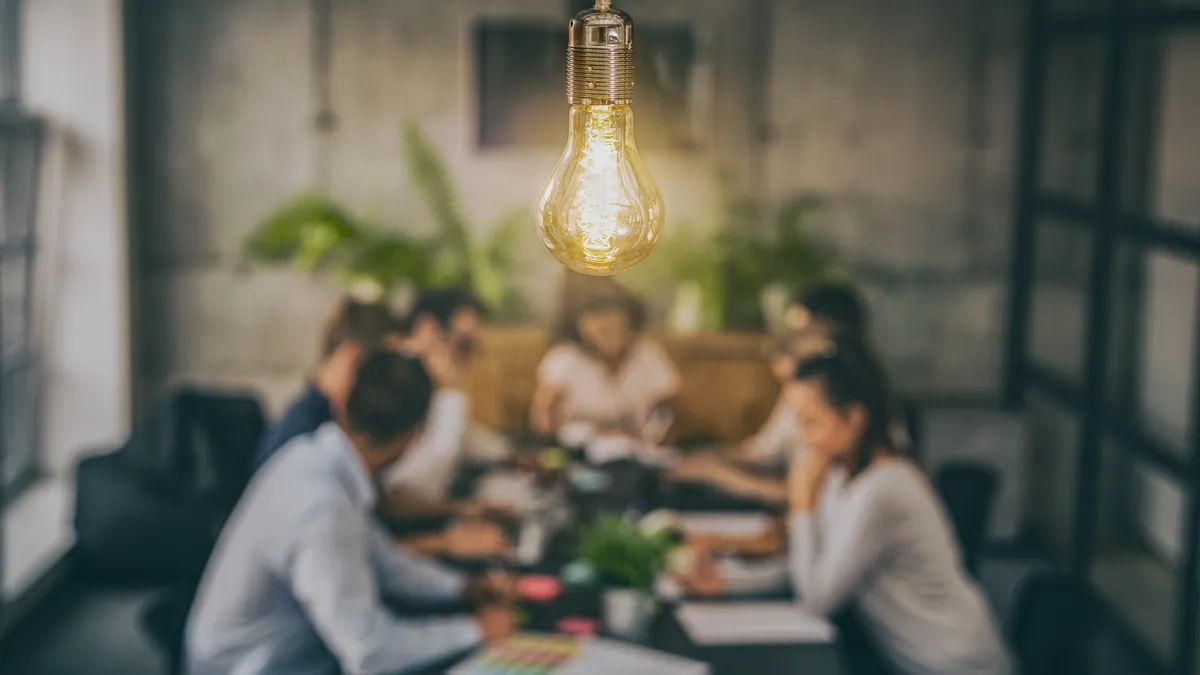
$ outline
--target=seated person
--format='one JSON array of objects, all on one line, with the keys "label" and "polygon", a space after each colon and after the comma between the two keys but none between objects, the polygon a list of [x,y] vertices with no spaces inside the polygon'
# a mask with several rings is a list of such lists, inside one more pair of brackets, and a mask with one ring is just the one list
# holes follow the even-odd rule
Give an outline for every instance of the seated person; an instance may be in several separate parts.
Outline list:
[{"label": "seated person", "polygon": [[[371,674],[394,673],[450,657],[479,643],[503,638],[514,632],[515,620],[504,594],[486,578],[468,581],[457,573],[408,556],[383,533],[373,515],[377,477],[409,449],[428,410],[434,387],[420,362],[383,349],[364,358],[336,422],[328,422],[312,434],[296,437],[257,473],[226,525],[204,574],[188,622],[186,637],[186,672],[195,675],[248,675],[348,673]],[[476,602],[475,615],[423,620],[400,620],[383,605],[384,596],[420,600],[464,599]]]},{"label": "seated person", "polygon": [[[326,328],[322,341],[322,357],[306,390],[287,410],[281,420],[271,427],[261,443],[255,466],[259,471],[279,449],[296,437],[310,434],[330,420],[343,408],[360,361],[366,352],[385,343],[396,347],[405,335],[403,323],[383,304],[362,302],[348,298],[342,301]],[[446,437],[459,438],[455,430],[465,412],[464,394],[460,391],[461,371],[442,349],[432,363],[427,364],[439,383],[432,410],[419,444],[438,447]],[[461,523],[442,532],[412,537],[408,542],[414,550],[434,555],[450,555],[456,557],[490,556],[507,550],[509,546],[500,530],[485,523]],[[484,509],[471,503],[456,505],[455,515],[474,516]]]},{"label": "seated person", "polygon": [[598,435],[627,436],[646,439],[656,443],[666,440],[668,428],[647,434],[657,411],[669,410],[680,389],[680,377],[677,369],[659,344],[641,332],[645,321],[645,309],[640,301],[611,278],[569,275],[560,319],[553,344],[538,367],[537,382],[530,409],[530,424],[537,434],[555,438],[567,425],[586,422]]},{"label": "seated person", "polygon": [[394,335],[389,344],[403,353],[422,358],[438,380],[439,386],[431,407],[429,420],[417,445],[385,478],[386,492],[383,508],[391,515],[487,515],[497,510],[480,504],[448,502],[448,492],[457,470],[470,449],[468,444],[482,445],[478,437],[487,432],[472,428],[468,395],[464,389],[466,374],[476,347],[483,310],[482,304],[468,291],[454,288],[440,288],[422,292],[412,309],[405,333]]},{"label": "seated person", "polygon": [[[791,380],[798,356],[803,356],[809,343],[842,334],[847,334],[863,339],[866,334],[867,310],[861,297],[853,288],[844,284],[833,283],[810,286],[787,310],[786,319],[788,332],[768,346],[768,358],[772,372],[782,385]],[[781,396],[767,421],[759,432],[741,444],[735,454],[735,458],[753,463],[779,465],[784,464],[796,448],[794,415]]]},{"label": "seated person", "polygon": [[825,616],[852,602],[892,666],[900,672],[915,675],[1006,675],[1013,670],[995,618],[982,591],[964,572],[952,527],[928,478],[897,448],[891,426],[891,401],[882,368],[861,341],[842,338],[823,354],[801,362],[786,392],[808,450],[802,461],[794,462],[788,475],[790,570],[793,586],[804,608]]},{"label": "seated person", "polygon": [[[794,413],[781,392],[775,407],[761,431],[738,447],[731,457],[709,452],[693,455],[676,465],[668,475],[671,480],[708,485],[729,494],[770,504],[785,504],[787,496],[785,483],[781,476],[761,469],[785,469],[792,458],[803,451],[795,426]],[[804,329],[780,339],[771,360],[772,371],[784,386],[792,378],[797,360],[822,349],[832,341],[832,332],[823,325],[811,325]]]},{"label": "seated person", "polygon": [[283,417],[268,430],[261,443],[254,464],[256,469],[264,465],[278,449],[297,436],[309,434],[333,418],[335,411],[342,406],[350,390],[359,361],[364,353],[383,343],[387,337],[400,329],[400,323],[383,304],[358,301],[348,297],[341,301],[325,328],[321,348],[321,358],[303,393],[289,405]]},{"label": "seated person", "polygon": [[[794,413],[781,394],[775,408],[761,431],[747,440],[734,451],[732,464],[725,458],[710,453],[693,456],[675,467],[671,475],[674,480],[707,484],[731,494],[772,504],[783,504],[786,500],[785,481],[738,467],[738,462],[783,467],[793,455],[804,450],[796,438]],[[837,283],[816,285],[807,289],[787,313],[789,334],[779,339],[770,353],[772,371],[783,385],[790,381],[797,360],[815,351],[821,351],[834,336],[845,335],[863,341],[867,327],[866,307],[858,293],[851,287]],[[906,435],[898,428],[895,433]]]}]

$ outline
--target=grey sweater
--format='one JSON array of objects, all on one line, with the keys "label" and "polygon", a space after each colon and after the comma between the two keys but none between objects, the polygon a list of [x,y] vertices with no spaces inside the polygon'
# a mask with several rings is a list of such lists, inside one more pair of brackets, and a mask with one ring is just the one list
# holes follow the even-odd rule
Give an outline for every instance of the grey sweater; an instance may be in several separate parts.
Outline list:
[{"label": "grey sweater", "polygon": [[829,477],[815,514],[797,514],[790,523],[790,570],[794,587],[804,606],[815,613],[828,614],[849,599],[855,600],[867,625],[894,666],[911,675],[1008,675],[1013,669],[990,607],[979,587],[965,576],[950,525],[927,478],[907,460],[888,459],[875,462],[849,483],[842,472]]}]

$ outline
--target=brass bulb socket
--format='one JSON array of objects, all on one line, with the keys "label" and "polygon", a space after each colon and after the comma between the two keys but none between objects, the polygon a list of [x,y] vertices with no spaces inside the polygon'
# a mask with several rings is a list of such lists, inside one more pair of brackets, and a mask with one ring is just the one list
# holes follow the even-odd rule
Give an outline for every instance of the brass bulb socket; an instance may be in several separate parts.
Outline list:
[{"label": "brass bulb socket", "polygon": [[633,23],[629,15],[612,8],[606,10],[590,9],[579,13],[570,22],[567,61],[567,95],[570,105],[626,105],[632,102],[635,84],[632,33]]}]

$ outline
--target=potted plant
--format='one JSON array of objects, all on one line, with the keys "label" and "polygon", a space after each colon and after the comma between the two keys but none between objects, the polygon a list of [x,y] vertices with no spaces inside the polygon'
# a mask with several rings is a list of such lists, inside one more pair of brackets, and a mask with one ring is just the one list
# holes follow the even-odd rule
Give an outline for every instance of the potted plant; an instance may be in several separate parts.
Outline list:
[{"label": "potted plant", "polygon": [[812,240],[807,231],[810,220],[823,206],[823,200],[817,195],[803,194],[791,199],[775,214],[768,233],[763,235],[764,228],[752,225],[762,217],[759,210],[746,200],[735,201],[729,207],[720,245],[725,254],[725,305],[728,309],[728,324],[740,328],[765,328],[771,332],[782,329],[784,312],[793,294],[814,283],[836,280],[847,280],[847,275],[835,262],[832,253]]},{"label": "potted plant", "polygon": [[437,234],[424,238],[362,218],[327,196],[306,191],[275,209],[257,225],[244,242],[245,257],[261,264],[288,265],[305,274],[327,273],[355,297],[364,300],[396,300],[397,296],[434,285],[463,285],[471,288],[501,319],[521,318],[525,308],[513,282],[521,232],[533,230],[526,213],[516,211],[501,219],[481,241],[475,241],[459,209],[457,195],[441,156],[418,128],[411,125],[404,130],[404,145],[410,177],[425,197]]},{"label": "potted plant", "polygon": [[671,530],[641,527],[627,516],[603,515],[580,534],[578,557],[589,566],[596,578],[605,588],[603,598],[603,618],[610,632],[621,637],[636,637],[648,624],[656,608],[656,602],[652,594],[656,580],[666,566],[668,554],[675,544]]},{"label": "potted plant", "polygon": [[441,156],[419,126],[410,124],[404,128],[404,144],[410,176],[424,196],[438,235],[438,254],[447,267],[449,279],[444,281],[468,286],[501,318],[523,318],[526,309],[515,284],[517,267],[517,251],[528,242],[522,241],[523,235],[534,231],[531,214],[523,209],[514,210],[503,216],[480,242],[472,238],[472,230],[461,211],[457,191]]},{"label": "potted plant", "polygon": [[437,273],[432,262],[434,246],[429,242],[378,227],[360,218],[327,197],[314,193],[303,193],[275,209],[262,220],[245,241],[244,252],[249,259],[264,264],[289,265],[299,272],[309,274],[325,272],[357,298],[364,300],[377,300],[388,297],[407,286],[421,287],[432,282]]}]

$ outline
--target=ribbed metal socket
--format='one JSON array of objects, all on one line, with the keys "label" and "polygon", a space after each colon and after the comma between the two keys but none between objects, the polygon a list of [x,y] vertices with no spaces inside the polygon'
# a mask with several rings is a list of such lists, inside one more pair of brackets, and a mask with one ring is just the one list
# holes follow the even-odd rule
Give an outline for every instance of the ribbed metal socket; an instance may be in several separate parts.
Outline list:
[{"label": "ribbed metal socket", "polygon": [[590,9],[579,13],[570,21],[567,63],[567,96],[571,105],[625,105],[632,101],[635,84],[632,35],[633,22],[629,15],[615,9],[604,11]]}]

